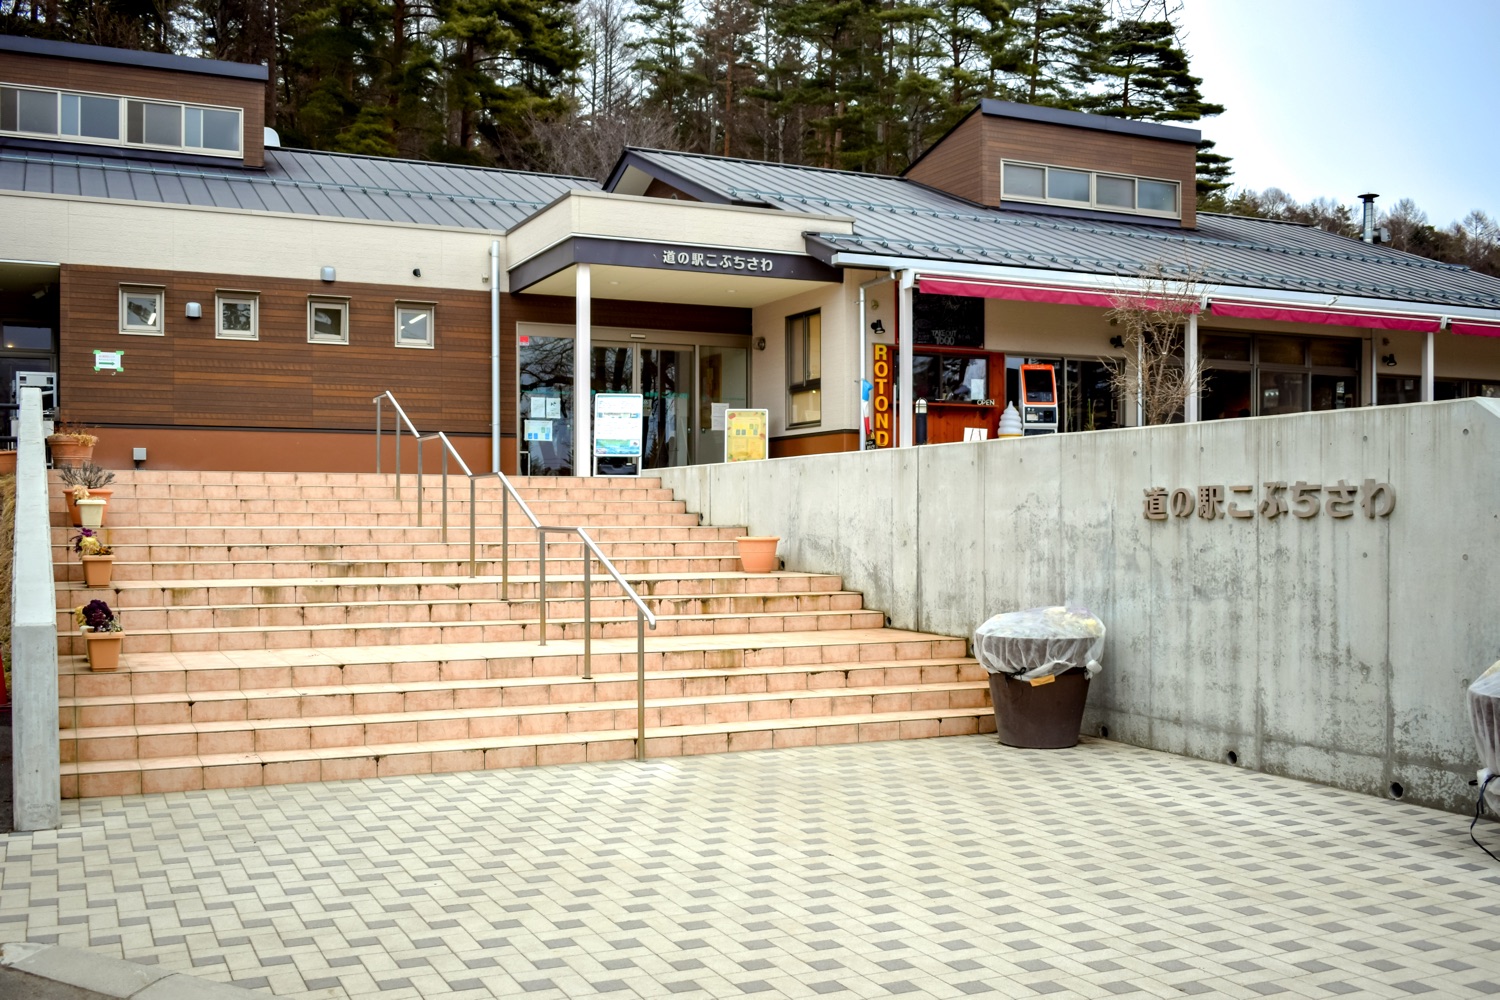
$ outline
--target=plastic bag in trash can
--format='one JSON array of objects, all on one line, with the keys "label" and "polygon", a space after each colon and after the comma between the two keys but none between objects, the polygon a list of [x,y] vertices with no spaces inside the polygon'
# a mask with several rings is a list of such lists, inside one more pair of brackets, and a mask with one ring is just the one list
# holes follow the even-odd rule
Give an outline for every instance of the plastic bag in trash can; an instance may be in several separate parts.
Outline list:
[{"label": "plastic bag in trash can", "polygon": [[[1468,690],[1469,708],[1482,770],[1500,775],[1500,662],[1496,662],[1473,683]],[[1492,811],[1500,815],[1500,777],[1490,782],[1485,792],[1486,803]]]},{"label": "plastic bag in trash can", "polygon": [[1085,608],[1048,607],[998,614],[976,628],[973,639],[975,655],[989,673],[1010,675],[1025,680],[1060,674],[1075,667],[1084,669],[1090,678],[1099,670],[1105,632],[1104,624]]}]

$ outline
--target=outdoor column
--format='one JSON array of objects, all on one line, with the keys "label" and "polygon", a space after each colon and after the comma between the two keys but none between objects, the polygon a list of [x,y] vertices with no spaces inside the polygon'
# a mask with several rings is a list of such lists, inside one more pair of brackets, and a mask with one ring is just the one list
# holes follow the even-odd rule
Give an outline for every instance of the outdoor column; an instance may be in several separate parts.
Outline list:
[{"label": "outdoor column", "polygon": [[1374,406],[1378,404],[1378,367],[1380,363],[1379,348],[1377,335],[1372,333],[1369,338],[1369,348],[1367,354],[1368,375],[1367,380],[1367,406]]},{"label": "outdoor column", "polygon": [[1199,352],[1198,333],[1198,312],[1189,312],[1185,334],[1184,357],[1185,368],[1189,378],[1184,406],[1184,421],[1188,423],[1200,421],[1200,383],[1198,375]]},{"label": "outdoor column", "polygon": [[914,341],[913,320],[914,270],[901,271],[898,296],[898,364],[897,383],[898,405],[898,446],[904,448],[913,446],[914,440],[913,354],[912,349]]},{"label": "outdoor column", "polygon": [[574,377],[573,392],[573,475],[588,476],[592,473],[592,455],[591,424],[592,408],[590,392],[591,352],[591,272],[589,263],[576,264]]},{"label": "outdoor column", "polygon": [[1422,357],[1421,378],[1421,401],[1432,401],[1434,397],[1435,332],[1430,331],[1425,334]]}]

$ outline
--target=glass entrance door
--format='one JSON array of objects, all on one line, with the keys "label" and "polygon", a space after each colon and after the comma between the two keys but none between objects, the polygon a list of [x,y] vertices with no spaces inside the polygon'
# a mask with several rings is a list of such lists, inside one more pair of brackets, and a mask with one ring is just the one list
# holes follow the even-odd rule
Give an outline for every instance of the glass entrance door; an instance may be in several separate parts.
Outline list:
[{"label": "glass entrance door", "polygon": [[[642,394],[643,399],[642,468],[646,470],[691,464],[691,375],[693,360],[693,349],[601,344],[591,349],[591,385],[594,392]],[[633,463],[625,459],[600,459],[600,474],[631,472]]]}]

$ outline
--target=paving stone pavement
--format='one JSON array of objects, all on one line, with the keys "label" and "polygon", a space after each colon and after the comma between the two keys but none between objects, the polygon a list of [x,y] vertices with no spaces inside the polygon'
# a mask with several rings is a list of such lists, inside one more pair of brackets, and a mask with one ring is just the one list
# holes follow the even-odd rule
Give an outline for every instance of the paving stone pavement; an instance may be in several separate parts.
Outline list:
[{"label": "paving stone pavement", "polygon": [[[0,941],[54,942],[291,997],[324,998],[681,997],[1150,997],[1484,996],[1500,993],[1500,955],[1494,947],[1500,868],[1469,843],[1464,817],[1095,739],[1067,751],[1019,751],[978,736],[457,774],[67,801],[62,831],[0,836]],[[1480,836],[1500,842],[1500,828],[1490,823]]]}]

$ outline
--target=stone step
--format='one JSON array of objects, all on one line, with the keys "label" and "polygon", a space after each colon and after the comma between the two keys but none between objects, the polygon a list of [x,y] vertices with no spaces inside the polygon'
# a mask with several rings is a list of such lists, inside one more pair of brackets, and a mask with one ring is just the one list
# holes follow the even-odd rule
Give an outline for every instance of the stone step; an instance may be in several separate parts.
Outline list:
[{"label": "stone step", "polygon": [[[347,507],[313,512],[296,511],[273,505],[264,510],[246,509],[217,511],[193,510],[136,513],[115,508],[112,501],[105,522],[106,529],[133,522],[181,526],[265,526],[272,527],[417,526],[414,511],[376,511],[369,505],[352,504]],[[574,513],[551,514],[542,520],[564,526],[611,527],[700,526],[700,515],[687,513],[650,513],[618,510],[594,514]],[[65,508],[54,504],[49,523],[54,528],[69,527]],[[467,513],[462,517],[450,509],[449,532],[467,531]],[[481,521],[498,530],[502,518],[497,510],[493,512],[482,512]],[[440,526],[438,514],[432,513],[421,527]],[[525,519],[513,516],[512,528]]]},{"label": "stone step", "polygon": [[[118,672],[91,673],[83,656],[64,655],[59,659],[59,687],[62,698],[145,696],[176,692],[321,688],[337,684],[402,684],[509,678],[582,676],[582,641],[557,639],[542,647],[534,642],[488,643],[447,643],[410,647],[387,646],[299,648],[180,653],[132,651],[128,643]],[[708,671],[728,675],[767,668],[817,666],[829,671],[854,671],[868,664],[880,664],[889,672],[891,661],[955,661],[967,658],[966,640],[889,628],[821,632],[741,633],[666,638],[647,631],[646,671]],[[594,673],[633,673],[637,670],[636,642],[634,636],[594,640],[591,660]]]},{"label": "stone step", "polygon": [[[617,730],[409,742],[352,746],[66,763],[61,766],[63,796],[71,798],[353,779],[634,758],[636,728]],[[747,750],[962,735],[994,731],[993,711],[988,707],[792,718],[647,728],[645,754],[652,758]]]},{"label": "stone step", "polygon": [[[394,488],[397,478],[394,472],[329,473],[325,472],[263,472],[176,470],[114,470],[117,480],[110,486],[128,488],[160,485],[209,486],[299,486],[329,489],[385,486]],[[589,477],[511,476],[510,481],[521,493],[588,490],[609,492],[664,489],[660,477],[646,476],[635,478],[613,477]],[[404,489],[415,483],[415,471],[407,468],[400,477]],[[479,489],[499,492],[501,488],[494,479],[480,480]],[[49,476],[54,492],[61,488],[61,473],[53,469]]]},{"label": "stone step", "polygon": [[[411,505],[417,496],[415,477],[404,477],[399,498],[393,478],[338,485],[207,484],[187,481],[172,483],[140,483],[120,477],[108,486],[112,500],[295,500],[400,501]],[[579,502],[631,503],[642,502],[677,502],[670,489],[659,487],[615,487],[611,486],[551,487],[544,484],[522,486],[518,482],[518,490],[529,505],[534,497],[538,503]],[[474,493],[481,502],[498,502],[509,494],[493,481],[482,481]],[[448,493],[451,502],[468,502],[469,490],[465,481],[450,478]],[[441,498],[441,485],[436,477],[427,476],[421,491],[424,500],[435,501]],[[61,495],[60,480],[56,495]]]},{"label": "stone step", "polygon": [[[292,580],[243,580],[115,581],[109,590],[87,591],[80,583],[57,590],[59,610],[70,610],[84,600],[100,595],[117,609],[226,606],[233,605],[277,606],[303,604],[435,601],[501,601],[502,585],[496,577],[463,577],[359,578]],[[706,573],[685,577],[644,573],[627,578],[642,598],[706,597],[745,594],[794,594],[842,591],[842,582],[838,576],[784,572],[751,575],[740,572]],[[555,601],[582,598],[582,577],[548,574],[548,598]],[[535,601],[540,584],[535,576],[511,576],[508,599]],[[594,598],[619,597],[618,584],[602,574],[594,574],[591,588]]]},{"label": "stone step", "polygon": [[[441,527],[433,523],[420,528],[409,524],[320,526],[224,525],[181,526],[177,525],[112,525],[105,528],[105,538],[112,546],[137,545],[209,545],[232,546],[272,544],[336,545],[401,543],[408,544],[441,542]],[[742,527],[686,525],[632,526],[598,525],[585,527],[597,543],[694,540],[707,541],[732,541],[746,532]],[[509,540],[514,544],[535,543],[537,535],[528,523],[511,523]],[[500,525],[487,523],[476,528],[476,541],[492,545],[501,543],[503,537]],[[60,524],[52,528],[53,546],[67,546],[78,529]],[[467,523],[461,527],[450,523],[449,544],[468,545]],[[564,536],[554,536],[548,544],[563,544]]]},{"label": "stone step", "polygon": [[[189,705],[184,702],[117,706],[89,704],[63,705],[67,719],[91,724],[62,727],[62,762],[115,760],[384,744],[389,743],[635,729],[637,724],[636,679],[620,676],[540,684],[409,691],[317,695],[270,691],[253,698],[237,692],[201,698]],[[988,681],[931,682],[914,691],[908,686],[846,686],[837,688],[737,691],[726,694],[684,694],[684,680],[652,679],[647,682],[646,727],[716,724],[783,719],[988,707]],[[105,725],[100,721],[125,717],[125,711],[159,721]],[[801,678],[772,674],[772,680]]]},{"label": "stone step", "polygon": [[[541,635],[539,619],[498,618],[454,621],[411,621],[377,620],[319,624],[149,628],[123,619],[127,636],[125,649],[130,652],[187,652],[233,650],[271,650],[290,647],[327,647],[393,645],[404,646],[440,643],[537,641]],[[883,627],[884,614],[876,610],[828,611],[777,611],[758,614],[737,613],[670,615],[659,616],[652,635],[662,637],[743,633],[816,632]],[[628,616],[611,617],[595,613],[589,631],[594,638],[634,636],[638,630],[634,607]],[[549,610],[546,639],[581,639],[585,631],[581,617],[566,617]],[[86,639],[76,631],[59,632],[59,654],[83,655]],[[66,627],[68,614],[59,611],[59,621]],[[373,619],[379,606],[366,605]]]},{"label": "stone step", "polygon": [[[307,562],[317,561],[468,560],[468,542],[405,542],[329,544],[285,543],[227,545],[147,545],[123,544],[109,539],[117,561],[142,563]],[[734,540],[700,539],[659,541],[616,541],[599,544],[601,549],[611,561],[632,558],[687,556],[738,557]],[[582,559],[585,549],[583,543],[560,534],[547,543],[548,562],[554,559]],[[537,560],[540,550],[539,542],[512,542],[509,548],[511,559]],[[488,560],[498,559],[504,548],[500,543],[475,543],[476,557]],[[71,546],[54,544],[54,565],[73,561]]]},{"label": "stone step", "polygon": [[[134,581],[279,580],[409,577],[468,577],[469,563],[466,554],[462,559],[314,560],[279,562],[268,560],[248,560],[233,562],[133,562],[117,560],[112,573],[115,585]],[[617,570],[628,579],[645,574],[728,573],[742,568],[737,556],[654,556],[611,560]],[[582,575],[582,560],[552,556],[549,549],[548,578]],[[509,571],[512,579],[540,574],[538,560],[511,559]],[[60,583],[81,579],[81,567],[75,563],[54,563],[54,579]],[[500,577],[503,568],[499,559],[479,559],[476,577]],[[603,575],[604,571],[596,565],[595,575]]]},{"label": "stone step", "polygon": [[[131,632],[271,628],[322,626],[367,627],[380,624],[495,622],[536,622],[541,610],[537,599],[474,599],[306,602],[274,604],[240,604],[141,606],[130,608],[127,623]],[[764,616],[787,613],[863,611],[861,595],[843,591],[805,592],[794,593],[649,596],[642,598],[654,615],[670,617],[714,616]],[[592,597],[589,614],[596,620],[633,620],[636,606],[614,586],[612,591]],[[547,608],[549,622],[562,622],[583,617],[584,600],[549,597]],[[58,610],[58,630],[70,633],[74,628],[72,606]]]}]

